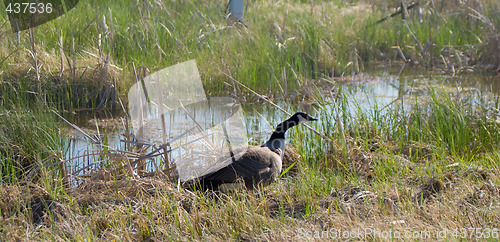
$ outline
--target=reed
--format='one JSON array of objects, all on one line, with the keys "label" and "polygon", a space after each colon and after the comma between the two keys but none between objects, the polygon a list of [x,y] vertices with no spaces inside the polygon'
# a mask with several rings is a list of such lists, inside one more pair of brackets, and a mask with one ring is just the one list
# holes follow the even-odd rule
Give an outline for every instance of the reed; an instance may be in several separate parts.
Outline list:
[{"label": "reed", "polygon": [[[419,101],[403,108],[400,97],[388,106],[369,109],[354,100],[352,92],[334,86],[332,92],[326,95],[319,89],[315,101],[321,104],[318,108],[320,121],[311,127],[331,138],[331,143],[300,126],[289,133],[290,145],[297,144],[299,157],[294,172],[286,171],[278,181],[255,192],[237,191],[226,193],[194,193],[178,188],[159,173],[139,178],[127,174],[127,167],[119,164],[124,156],[135,159],[130,165],[137,165],[143,154],[119,153],[108,148],[101,154],[109,164],[87,178],[80,176],[82,183],[75,189],[65,189],[63,176],[53,176],[58,173],[54,166],[45,165],[35,173],[40,177],[40,182],[24,184],[11,181],[9,185],[0,187],[0,206],[3,217],[17,219],[7,219],[0,234],[2,238],[25,238],[45,240],[50,239],[114,239],[128,240],[168,238],[173,239],[229,238],[238,239],[260,239],[265,238],[299,240],[303,231],[321,231],[333,228],[349,230],[366,227],[382,230],[391,229],[403,232],[411,225],[415,231],[427,230],[434,234],[441,230],[459,228],[472,222],[485,227],[496,227],[496,222],[490,218],[499,216],[497,185],[498,155],[495,151],[500,141],[498,124],[492,118],[496,113],[481,108],[463,98],[456,98],[452,92],[436,88],[425,89],[429,96],[419,96]],[[483,213],[467,214],[458,209],[461,203],[466,203],[467,209],[479,210]],[[162,147],[156,147],[159,153],[154,155],[161,156]],[[322,221],[324,227],[317,227],[317,221]],[[25,221],[19,229],[17,221]],[[281,120],[280,115],[275,115],[275,120]],[[369,235],[370,239],[383,239]],[[407,94],[406,99],[416,98]],[[288,105],[292,110],[300,108]]]},{"label": "reed", "polygon": [[[134,81],[131,62],[156,70],[190,59],[196,59],[210,93],[231,92],[224,82],[230,83],[219,70],[229,73],[238,80],[245,80],[245,84],[256,91],[271,91],[272,95],[278,95],[281,83],[287,80],[290,89],[302,86],[304,81],[321,77],[338,76],[359,72],[376,62],[395,63],[401,62],[392,46],[396,46],[409,64],[434,68],[445,73],[454,74],[484,69],[495,70],[498,60],[493,54],[498,42],[498,3],[494,1],[481,1],[480,7],[473,1],[454,5],[431,2],[421,2],[421,15],[413,7],[403,22],[399,14],[376,24],[385,14],[394,12],[399,5],[393,2],[368,6],[369,1],[360,1],[353,3],[322,1],[303,3],[299,1],[284,3],[269,1],[260,1],[249,4],[245,21],[248,28],[240,25],[228,25],[223,16],[223,6],[218,2],[206,2],[186,1],[182,4],[175,2],[133,1],[122,3],[133,8],[123,9],[120,4],[110,1],[79,1],[78,7],[63,16],[26,33],[10,34],[8,25],[2,25],[4,41],[0,44],[1,61],[4,80],[29,72],[26,67],[34,65],[35,75],[29,75],[37,81],[52,83],[57,80],[80,83],[85,82],[98,84],[101,96],[112,85],[121,90],[126,90]],[[11,46],[20,46],[23,52]],[[33,53],[30,58],[25,51]],[[50,93],[56,90],[46,89]]]}]

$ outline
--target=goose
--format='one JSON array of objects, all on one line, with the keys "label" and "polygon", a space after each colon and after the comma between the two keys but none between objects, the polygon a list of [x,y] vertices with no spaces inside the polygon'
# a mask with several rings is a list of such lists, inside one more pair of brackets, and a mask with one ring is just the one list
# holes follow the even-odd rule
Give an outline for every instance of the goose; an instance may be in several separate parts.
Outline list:
[{"label": "goose", "polygon": [[265,187],[275,180],[281,172],[282,168],[282,159],[285,146],[285,134],[288,129],[301,123],[318,120],[303,112],[297,112],[288,119],[278,125],[267,142],[260,146],[249,146],[243,155],[234,161],[229,165],[211,173],[195,179],[187,183],[195,186],[195,188],[205,190],[218,190],[220,186],[237,182],[238,180],[242,180],[248,189],[252,189],[261,184]]}]

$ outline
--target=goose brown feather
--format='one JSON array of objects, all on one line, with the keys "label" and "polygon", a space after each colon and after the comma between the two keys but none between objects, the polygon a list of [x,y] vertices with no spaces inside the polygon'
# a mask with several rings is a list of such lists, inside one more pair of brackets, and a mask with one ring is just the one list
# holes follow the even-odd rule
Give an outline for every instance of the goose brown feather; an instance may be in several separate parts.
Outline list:
[{"label": "goose brown feather", "polygon": [[204,183],[203,187],[211,189],[216,189],[221,183],[231,183],[239,180],[243,180],[247,188],[252,188],[262,182],[264,186],[268,185],[277,178],[282,168],[282,161],[279,154],[270,150],[269,148],[257,146],[249,146],[244,154],[238,159],[233,162],[229,165],[215,172],[205,176],[199,182]]}]

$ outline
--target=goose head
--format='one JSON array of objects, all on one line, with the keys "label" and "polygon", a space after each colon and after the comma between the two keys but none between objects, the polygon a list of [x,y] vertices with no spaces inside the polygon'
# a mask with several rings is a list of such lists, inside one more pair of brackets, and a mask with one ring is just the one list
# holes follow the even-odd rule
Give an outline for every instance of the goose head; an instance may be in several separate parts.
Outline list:
[{"label": "goose head", "polygon": [[310,121],[316,121],[317,119],[303,112],[297,112],[288,119],[278,125],[268,141],[261,146],[267,147],[272,151],[277,152],[278,149],[284,150],[285,144],[285,134],[288,129],[299,124]]},{"label": "goose head", "polygon": [[297,112],[288,119],[289,122],[295,122],[298,124],[299,124],[310,121],[315,121],[319,120],[311,116],[306,113],[302,112]]},{"label": "goose head", "polygon": [[284,135],[288,129],[299,124],[311,121],[317,121],[317,119],[303,112],[297,112],[288,119],[281,123],[276,127],[275,133],[282,133],[284,137]]}]

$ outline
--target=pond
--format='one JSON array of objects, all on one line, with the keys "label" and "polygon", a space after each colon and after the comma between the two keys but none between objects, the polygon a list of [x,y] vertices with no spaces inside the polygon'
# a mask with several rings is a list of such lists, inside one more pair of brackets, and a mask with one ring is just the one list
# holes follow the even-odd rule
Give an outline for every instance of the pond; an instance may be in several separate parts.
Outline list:
[{"label": "pond", "polygon": [[[443,90],[453,98],[464,104],[490,109],[496,112],[499,121],[498,113],[500,86],[500,81],[498,77],[478,75],[463,75],[459,77],[414,73],[399,73],[390,69],[379,69],[366,74],[362,74],[350,77],[329,79],[317,82],[320,86],[322,102],[293,107],[282,101],[276,104],[291,113],[298,111],[306,111],[320,120],[312,126],[322,133],[328,133],[331,127],[323,125],[322,116],[341,115],[336,113],[340,93],[345,94],[341,97],[348,105],[344,112],[353,117],[357,116],[359,112],[369,113],[367,119],[372,119],[396,109],[404,115],[411,110],[415,103],[419,103],[422,108],[431,98],[432,90]],[[254,104],[243,104],[242,112],[239,117],[244,123],[239,132],[235,132],[228,127],[229,133],[238,133],[241,139],[239,145],[243,143],[260,144],[266,141],[276,125],[289,116],[264,101]],[[84,174],[103,164],[103,158],[98,155],[93,156],[89,154],[99,154],[102,147],[91,142],[80,133],[72,130],[66,139],[65,154],[65,159],[72,159],[67,165],[71,173]],[[125,119],[123,118],[101,121],[90,120],[85,130],[94,135],[99,136],[105,146],[117,150],[126,150],[127,139],[122,135],[125,131]],[[170,139],[183,134],[188,128],[179,128],[176,133],[172,129],[173,123],[181,123],[187,120],[178,120],[179,115],[166,122],[169,129]],[[196,107],[198,117],[203,113],[213,122],[215,116],[220,116],[222,112],[204,106]],[[170,152],[169,159],[175,163],[188,156],[178,148],[177,152]],[[164,161],[157,156],[153,159],[156,164],[152,162],[146,164],[146,171],[152,171]],[[161,133],[162,127],[157,123],[153,130],[152,134]],[[195,159],[204,152],[190,152]],[[155,142],[160,145],[162,137],[159,136]],[[196,124],[197,127],[205,124]]]}]

